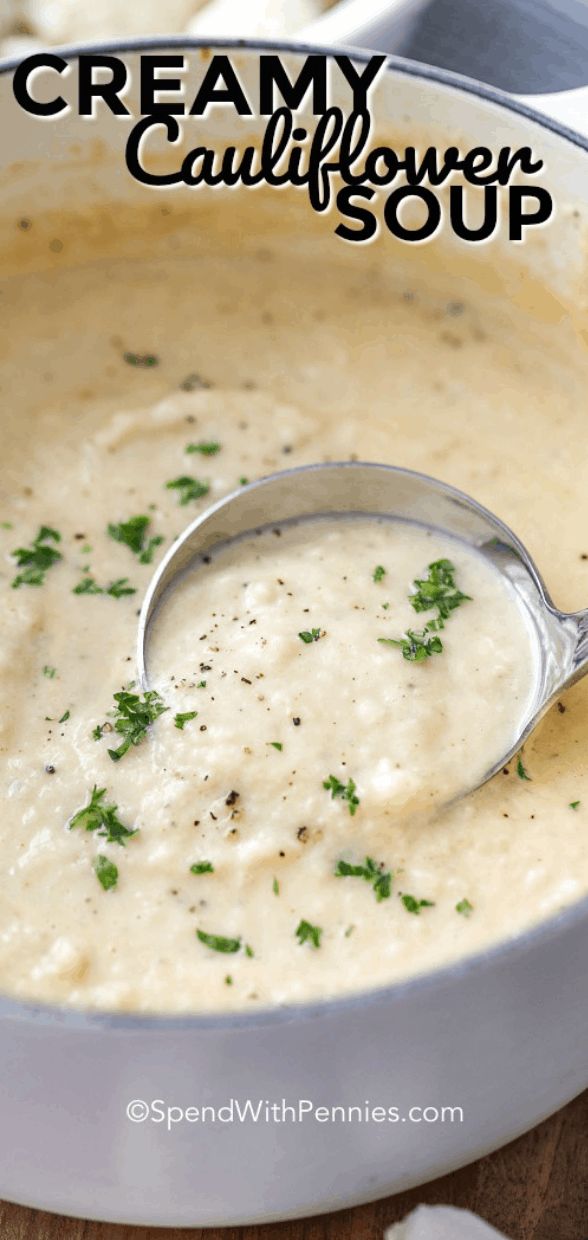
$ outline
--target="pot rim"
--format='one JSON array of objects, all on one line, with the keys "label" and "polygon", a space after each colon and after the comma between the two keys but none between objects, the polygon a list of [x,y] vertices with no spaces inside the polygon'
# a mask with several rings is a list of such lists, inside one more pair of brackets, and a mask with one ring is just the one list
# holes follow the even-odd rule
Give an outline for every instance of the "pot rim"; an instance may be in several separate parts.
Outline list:
[{"label": "pot rim", "polygon": [[[126,1012],[103,1009],[83,1009],[19,998],[0,993],[0,1020],[15,1019],[87,1031],[146,1032],[232,1031],[355,1013],[375,1005],[400,1003],[458,984],[474,974],[525,955],[586,922],[588,932],[588,894],[568,907],[544,919],[522,932],[445,965],[385,985],[323,999],[227,1012],[173,1013]],[[322,45],[298,40],[228,39],[189,38],[182,35],[155,35],[129,40],[114,40],[50,47],[51,53],[70,60],[91,51],[115,55],[181,48],[190,51],[201,48],[239,53],[273,51],[298,54],[346,55],[365,64],[375,53],[363,48]],[[504,91],[462,74],[390,54],[386,59],[386,72],[392,72],[442,85],[486,101],[533,122],[588,153],[588,139]],[[0,61],[0,76],[12,74],[25,57],[13,57]]]},{"label": "pot rim", "polygon": [[[367,48],[351,45],[335,45],[295,39],[229,38],[208,39],[187,37],[181,34],[165,36],[157,34],[130,39],[110,39],[102,41],[57,45],[42,49],[69,60],[91,52],[111,54],[139,53],[176,48],[188,51],[202,49],[240,52],[271,51],[299,54],[321,54],[332,58],[338,55],[348,55],[354,60],[365,63],[374,55],[381,54]],[[536,123],[588,152],[588,138],[514,95],[470,76],[391,53],[386,56],[386,70],[447,86],[495,104]],[[0,76],[13,73],[27,56],[0,58]],[[549,92],[557,96],[571,92]]]}]

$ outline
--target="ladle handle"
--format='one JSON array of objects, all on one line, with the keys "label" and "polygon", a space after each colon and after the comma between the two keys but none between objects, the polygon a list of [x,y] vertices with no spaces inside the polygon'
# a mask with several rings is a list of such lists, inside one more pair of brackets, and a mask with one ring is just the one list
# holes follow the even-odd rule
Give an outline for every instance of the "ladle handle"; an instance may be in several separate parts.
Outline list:
[{"label": "ladle handle", "polygon": [[564,613],[552,608],[552,613],[559,622],[559,630],[564,644],[559,648],[553,668],[548,699],[550,705],[560,692],[570,687],[588,673],[588,609],[572,613]]},{"label": "ladle handle", "polygon": [[573,680],[578,679],[588,671],[588,608],[574,614],[574,618],[577,624],[577,632],[578,636],[576,648],[574,656],[574,669]]}]

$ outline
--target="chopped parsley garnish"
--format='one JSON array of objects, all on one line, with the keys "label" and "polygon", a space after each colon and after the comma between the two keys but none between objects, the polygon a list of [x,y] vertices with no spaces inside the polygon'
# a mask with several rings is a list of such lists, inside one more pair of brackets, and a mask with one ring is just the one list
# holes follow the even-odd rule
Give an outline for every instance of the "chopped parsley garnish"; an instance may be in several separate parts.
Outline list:
[{"label": "chopped parsley garnish", "polygon": [[233,979],[231,975],[226,975],[224,981],[225,979],[225,983],[228,987],[233,985]]},{"label": "chopped parsley garnish", "polygon": [[244,486],[249,484],[249,480],[246,476],[241,476],[239,479],[239,484],[240,486]]},{"label": "chopped parsley garnish", "polygon": [[332,799],[340,798],[347,802],[350,815],[354,816],[361,800],[356,796],[356,783],[350,778],[345,786],[336,776],[330,775],[327,779],[323,781],[323,787],[327,790],[331,792]]},{"label": "chopped parsley garnish", "polygon": [[323,931],[320,927],[313,925],[306,920],[302,919],[299,924],[295,933],[300,945],[309,942],[317,950],[320,946],[320,942]]},{"label": "chopped parsley garnish", "polygon": [[92,595],[105,594],[118,599],[118,598],[136,593],[136,588],[132,587],[128,584],[128,578],[121,578],[116,580],[106,587],[100,587],[93,577],[88,576],[83,578],[73,590],[72,592],[77,595],[92,594]]},{"label": "chopped parsley garnish", "polygon": [[113,761],[118,761],[126,754],[130,747],[139,745],[146,735],[148,727],[163,713],[168,709],[156,690],[147,690],[142,697],[125,689],[113,695],[116,706],[114,713],[114,730],[124,738],[121,745],[116,749],[109,749],[108,753]]},{"label": "chopped parsley garnish", "polygon": [[378,643],[401,648],[404,659],[411,661],[422,661],[436,653],[442,653],[443,645],[441,639],[435,635],[429,636],[426,629],[419,633],[409,629],[401,639],[378,638]]},{"label": "chopped parsley garnish", "polygon": [[208,861],[203,861],[192,864],[190,868],[190,872],[195,875],[200,875],[214,872],[214,867],[212,863]]},{"label": "chopped parsley garnish", "polygon": [[197,453],[206,456],[213,456],[219,453],[221,449],[221,444],[216,441],[202,441],[198,443],[191,443],[186,446],[185,452],[189,454],[193,454]]},{"label": "chopped parsley garnish", "polygon": [[280,887],[278,879],[274,877],[272,885],[273,894],[277,896],[280,894]]},{"label": "chopped parsley garnish", "polygon": [[420,900],[415,898],[412,894],[400,893],[400,898],[407,912],[419,915],[421,909],[427,907],[434,907],[434,902],[424,899]]},{"label": "chopped parsley garnish", "polygon": [[409,597],[413,609],[418,613],[437,608],[436,628],[444,628],[444,622],[456,608],[466,601],[471,601],[471,598],[458,589],[454,581],[455,567],[449,559],[442,559],[428,565],[428,577],[415,579],[413,583],[415,590]]},{"label": "chopped parsley garnish", "polygon": [[528,781],[531,781],[531,778],[526,769],[524,765],[522,760],[522,756],[519,755],[517,762],[517,774],[520,779]]},{"label": "chopped parsley garnish", "polygon": [[105,588],[104,593],[117,599],[124,596],[131,595],[137,592],[135,588],[129,586],[127,577],[113,581],[109,586]]},{"label": "chopped parsley garnish", "polygon": [[245,955],[249,958],[253,958],[255,953],[254,952],[250,945],[245,945]]},{"label": "chopped parsley garnish", "polygon": [[196,687],[199,689],[201,688],[205,688],[207,684],[206,680],[201,680]]},{"label": "chopped parsley garnish", "polygon": [[66,722],[70,717],[70,712],[68,708],[59,719],[58,722],[59,724]]},{"label": "chopped parsley garnish", "polygon": [[99,724],[93,729],[92,734],[93,739],[97,741],[101,739],[103,735],[105,728],[106,724]]},{"label": "chopped parsley garnish", "polygon": [[392,873],[384,871],[382,865],[378,865],[372,858],[366,857],[363,865],[353,865],[343,860],[338,862],[334,872],[336,877],[357,877],[362,878],[373,886],[374,893],[378,902],[390,897],[392,888]]},{"label": "chopped parsley garnish", "polygon": [[184,506],[203,497],[208,494],[210,487],[210,483],[185,475],[166,483],[166,489],[175,490],[178,492],[180,506]]},{"label": "chopped parsley garnish", "polygon": [[152,562],[154,551],[163,541],[163,536],[153,536],[147,540],[147,532],[151,519],[144,514],[129,518],[126,522],[114,523],[109,523],[107,529],[110,536],[115,540],[128,546],[131,551],[138,556],[140,563],[148,564]]},{"label": "chopped parsley garnish", "polygon": [[190,721],[197,717],[198,713],[197,711],[189,711],[191,712],[177,713],[174,717],[174,725],[178,730],[183,730],[185,723]]},{"label": "chopped parsley garnish", "polygon": [[283,743],[274,741],[272,741],[267,743],[267,744],[275,749],[280,752],[283,750]]},{"label": "chopped parsley garnish", "polygon": [[153,538],[149,538],[139,556],[139,564],[150,564],[153,559],[155,550],[156,547],[160,547],[164,540],[163,534],[154,534]]},{"label": "chopped parsley garnish", "polygon": [[124,847],[125,840],[137,834],[137,829],[128,829],[118,818],[118,807],[113,804],[109,804],[104,801],[106,794],[106,788],[100,789],[94,784],[89,803],[73,815],[68,824],[69,829],[79,828],[91,832],[96,832],[100,836],[106,838],[109,843],[117,843]]},{"label": "chopped parsley garnish", "polygon": [[215,951],[223,953],[235,953],[239,951],[241,946],[241,938],[230,938],[207,933],[198,929],[196,932],[197,938],[205,945]]},{"label": "chopped parsley garnish", "polygon": [[314,628],[309,631],[302,631],[298,633],[299,638],[306,644],[310,644],[319,640],[324,633],[318,628]]},{"label": "chopped parsley garnish", "polygon": [[15,560],[18,568],[23,569],[12,581],[12,588],[18,588],[23,585],[40,586],[44,582],[46,573],[50,567],[62,559],[61,553],[51,544],[61,542],[61,535],[51,527],[41,526],[37,535],[29,548],[16,548],[11,554]]},{"label": "chopped parsley garnish", "polygon": [[439,636],[430,636],[445,627],[445,622],[454,610],[465,601],[471,601],[470,597],[458,589],[454,581],[455,567],[449,559],[442,559],[428,565],[428,577],[413,580],[414,592],[408,596],[414,610],[419,613],[436,608],[437,616],[428,622],[421,632],[408,629],[401,639],[379,638],[379,643],[400,648],[405,659],[409,661],[422,661],[443,651],[443,644]]},{"label": "chopped parsley garnish", "polygon": [[473,911],[473,906],[467,898],[464,898],[458,902],[455,907],[456,912],[466,917],[469,917]]},{"label": "chopped parsley garnish", "polygon": [[386,569],[381,565],[377,565],[374,570],[372,575],[374,583],[378,583],[382,581],[386,573]]},{"label": "chopped parsley garnish", "polygon": [[573,809],[573,810],[577,810],[581,803],[580,799],[569,803],[569,807]]},{"label": "chopped parsley garnish", "polygon": [[135,367],[150,368],[157,366],[159,363],[159,359],[157,355],[150,353],[140,354],[132,351],[128,351],[123,354],[123,360],[128,364]]},{"label": "chopped parsley garnish", "polygon": [[43,669],[43,675],[48,678],[51,679],[55,678],[57,670],[55,667],[48,665],[44,665]]},{"label": "chopped parsley garnish", "polygon": [[108,534],[115,540],[128,546],[135,554],[139,555],[143,548],[146,532],[150,522],[150,517],[143,515],[130,518],[125,522],[115,523],[109,523],[107,527]]},{"label": "chopped parsley garnish", "polygon": [[77,595],[88,594],[102,594],[104,591],[95,581],[92,577],[87,576],[83,578],[73,590],[72,592]]},{"label": "chopped parsley garnish", "polygon": [[118,881],[118,867],[104,855],[98,855],[94,862],[94,869],[99,882],[105,891],[114,888]]}]

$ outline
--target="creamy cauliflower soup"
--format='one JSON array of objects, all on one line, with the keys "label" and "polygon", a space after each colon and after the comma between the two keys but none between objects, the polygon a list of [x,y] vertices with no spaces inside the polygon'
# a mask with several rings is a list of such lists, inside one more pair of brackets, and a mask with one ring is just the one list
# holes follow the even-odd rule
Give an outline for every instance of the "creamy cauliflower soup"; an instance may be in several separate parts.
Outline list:
[{"label": "creamy cauliflower soup", "polygon": [[230,198],[195,224],[172,205],[76,221],[31,214],[9,223],[10,272],[2,281],[1,389],[3,418],[0,506],[2,557],[2,764],[0,988],[14,995],[84,1007],[145,1011],[244,1009],[322,998],[385,984],[473,954],[567,907],[588,890],[586,751],[588,739],[588,687],[580,683],[559,702],[519,756],[477,792],[446,805],[447,797],[475,783],[512,742],[519,710],[534,690],[528,630],[516,600],[483,556],[438,531],[365,518],[276,526],[217,551],[168,596],[154,627],[148,690],[136,684],[135,649],[138,610],[155,565],[173,540],[210,502],[260,476],[296,464],[352,458],[387,462],[428,472],[476,496],[517,530],[541,565],[558,605],[571,610],[587,602],[586,469],[577,454],[585,417],[586,365],[581,342],[568,324],[495,301],[476,279],[403,266],[384,244],[358,254],[326,233],[307,249],[277,217],[248,230]]},{"label": "creamy cauliflower soup", "polygon": [[[207,800],[217,788],[221,806],[228,756],[242,754],[244,733],[266,744],[249,745],[243,775],[250,791],[233,796],[230,814],[221,814],[231,836],[248,834],[247,855],[255,866],[276,865],[276,841],[286,857],[303,818],[301,838],[313,837],[327,875],[333,847],[353,851],[359,829],[368,852],[384,848],[394,821],[438,807],[481,779],[516,742],[517,723],[527,714],[534,695],[534,641],[514,591],[480,553],[445,535],[403,521],[350,517],[309,520],[253,532],[207,555],[167,593],[151,626],[149,679],[162,701],[172,703],[183,738],[175,747],[183,774],[176,817],[186,817],[205,780]],[[210,697],[206,734],[195,738],[204,688]],[[204,836],[209,852],[223,839],[215,814]],[[351,823],[334,808],[326,815],[324,789],[358,821]],[[414,576],[414,565],[427,565],[422,575]],[[247,805],[256,804],[251,824]],[[329,770],[320,780],[321,763]],[[203,643],[208,663],[201,662]]]}]

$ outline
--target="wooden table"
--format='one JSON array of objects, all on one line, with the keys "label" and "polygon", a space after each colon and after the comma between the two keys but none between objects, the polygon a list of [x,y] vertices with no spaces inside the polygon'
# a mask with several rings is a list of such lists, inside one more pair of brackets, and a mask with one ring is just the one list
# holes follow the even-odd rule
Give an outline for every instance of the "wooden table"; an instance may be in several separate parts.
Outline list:
[{"label": "wooden table", "polygon": [[370,1205],[316,1218],[267,1226],[208,1231],[115,1226],[63,1218],[8,1204],[0,1204],[0,1240],[183,1240],[201,1235],[206,1240],[381,1240],[385,1227],[400,1219],[420,1202],[453,1204],[477,1212],[513,1240],[588,1240],[588,1091],[530,1133],[496,1153],[424,1187]]}]

